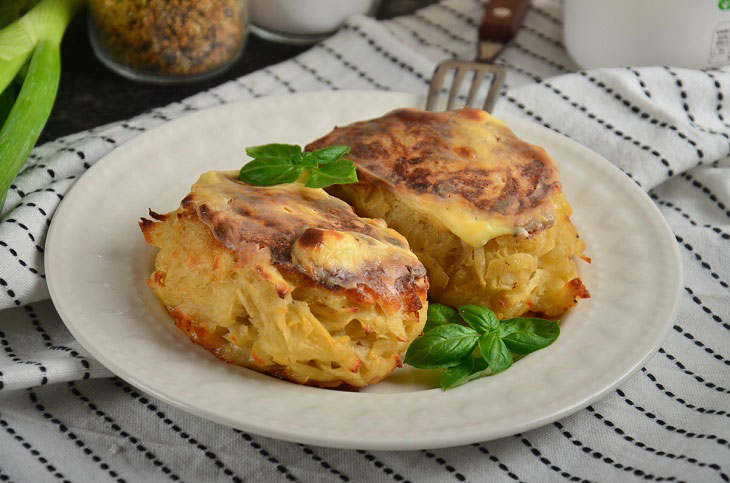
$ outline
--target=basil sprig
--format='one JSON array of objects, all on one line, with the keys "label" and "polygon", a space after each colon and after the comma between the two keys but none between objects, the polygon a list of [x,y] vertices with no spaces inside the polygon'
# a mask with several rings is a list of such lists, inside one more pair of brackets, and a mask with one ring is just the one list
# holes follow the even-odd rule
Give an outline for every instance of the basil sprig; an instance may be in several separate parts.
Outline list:
[{"label": "basil sprig", "polygon": [[247,147],[245,152],[254,159],[242,167],[239,174],[239,179],[249,184],[263,186],[268,186],[296,182],[304,172],[308,174],[305,186],[312,188],[322,188],[336,184],[346,184],[358,182],[355,164],[344,157],[349,153],[350,147],[342,145],[334,145],[311,152],[303,152],[300,146],[287,144],[268,144],[266,145]]},{"label": "basil sprig", "polygon": [[429,304],[426,323],[423,335],[412,342],[406,353],[405,362],[415,367],[423,369],[447,368],[440,381],[441,387],[445,390],[484,376],[496,374],[510,368],[513,362],[530,353],[549,346],[558,338],[560,331],[558,322],[542,319],[521,317],[500,321],[494,312],[487,308],[473,305],[464,305],[457,310],[449,306],[438,304]]}]

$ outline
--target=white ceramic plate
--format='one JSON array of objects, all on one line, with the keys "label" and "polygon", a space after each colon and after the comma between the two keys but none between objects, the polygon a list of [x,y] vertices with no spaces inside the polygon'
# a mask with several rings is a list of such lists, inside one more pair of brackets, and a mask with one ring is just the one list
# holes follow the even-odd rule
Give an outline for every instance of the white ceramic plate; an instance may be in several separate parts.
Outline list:
[{"label": "white ceramic plate", "polygon": [[280,439],[332,447],[396,450],[444,447],[499,438],[549,423],[583,408],[617,386],[657,350],[674,318],[681,288],[681,264],[674,237],[654,204],[633,182],[602,157],[560,135],[519,118],[502,117],[525,140],[544,146],[560,165],[564,189],[575,211],[572,219],[587,243],[591,264],[580,263],[581,276],[592,295],[564,318],[560,338],[550,347],[526,357],[504,373],[444,392],[437,388],[437,375],[432,371],[398,370],[383,382],[358,393],[327,390],[296,385],[220,362],[181,334],[144,282],[152,270],[153,249],[145,243],[136,222],[151,208],[159,212],[173,211],[202,172],[213,169],[238,169],[245,159],[243,147],[270,142],[305,143],[329,131],[333,126],[380,115],[396,107],[422,105],[422,98],[407,94],[374,92],[326,92],[267,98],[216,107],[167,123],[126,143],[97,163],[77,182],[55,214],[46,245],[46,274],[53,302],[70,331],[93,356],[119,376],[152,395],[195,414],[237,428]]}]

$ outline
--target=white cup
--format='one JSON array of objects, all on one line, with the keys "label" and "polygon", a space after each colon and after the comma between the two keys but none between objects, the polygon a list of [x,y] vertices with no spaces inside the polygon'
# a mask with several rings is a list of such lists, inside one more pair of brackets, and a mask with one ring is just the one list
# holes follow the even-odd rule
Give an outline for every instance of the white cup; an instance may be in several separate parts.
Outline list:
[{"label": "white cup", "polygon": [[304,44],[313,43],[323,39],[335,32],[348,16],[355,14],[372,14],[376,6],[376,0],[251,0],[250,4],[251,12],[251,31],[261,37],[270,40],[293,44]]},{"label": "white cup", "polygon": [[720,66],[730,63],[730,0],[565,0],[564,21],[564,37],[567,50],[576,62],[584,68],[628,66],[664,65],[699,69]]}]

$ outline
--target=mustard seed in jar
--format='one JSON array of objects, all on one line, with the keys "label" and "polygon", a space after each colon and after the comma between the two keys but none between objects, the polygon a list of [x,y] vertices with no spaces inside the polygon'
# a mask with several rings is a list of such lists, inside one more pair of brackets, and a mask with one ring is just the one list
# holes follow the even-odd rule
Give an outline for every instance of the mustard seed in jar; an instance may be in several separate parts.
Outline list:
[{"label": "mustard seed in jar", "polygon": [[114,71],[132,79],[156,82],[170,82],[196,80],[209,77],[223,70],[238,58],[245,44],[247,30],[248,12],[247,0],[90,0],[89,31],[92,45],[98,58]]}]

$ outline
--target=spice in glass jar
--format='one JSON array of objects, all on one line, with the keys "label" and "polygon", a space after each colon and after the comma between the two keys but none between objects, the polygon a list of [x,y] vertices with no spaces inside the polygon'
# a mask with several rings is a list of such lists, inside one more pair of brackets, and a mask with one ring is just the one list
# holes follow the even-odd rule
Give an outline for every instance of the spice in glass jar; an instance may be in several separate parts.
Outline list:
[{"label": "spice in glass jar", "polygon": [[97,55],[107,66],[121,74],[134,79],[161,82],[195,80],[208,77],[223,70],[238,58],[245,44],[248,16],[247,0],[90,0],[89,30],[92,44]]}]

